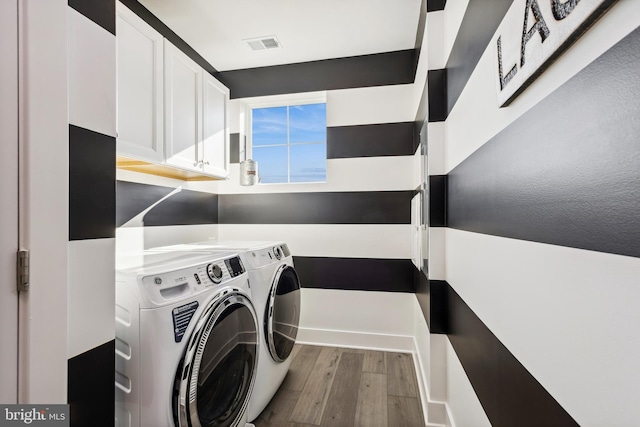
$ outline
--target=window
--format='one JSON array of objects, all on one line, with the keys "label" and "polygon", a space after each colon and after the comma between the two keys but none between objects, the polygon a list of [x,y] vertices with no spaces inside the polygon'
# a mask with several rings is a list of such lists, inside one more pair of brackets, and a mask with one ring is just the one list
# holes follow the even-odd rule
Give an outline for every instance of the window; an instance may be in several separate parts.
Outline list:
[{"label": "window", "polygon": [[314,104],[291,105],[262,108],[253,108],[251,116],[251,131],[252,157],[258,164],[258,169],[261,183],[281,183],[322,182],[326,181],[326,103],[316,103]]}]

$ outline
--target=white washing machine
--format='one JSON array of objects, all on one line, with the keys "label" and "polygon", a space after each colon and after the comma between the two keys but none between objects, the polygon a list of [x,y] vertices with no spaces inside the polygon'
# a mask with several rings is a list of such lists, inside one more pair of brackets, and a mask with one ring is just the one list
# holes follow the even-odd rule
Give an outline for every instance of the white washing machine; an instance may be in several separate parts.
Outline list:
[{"label": "white washing machine", "polygon": [[297,336],[301,306],[299,278],[295,270],[291,254],[286,243],[279,241],[209,241],[154,249],[160,251],[168,250],[221,251],[230,250],[238,252],[248,271],[253,300],[260,323],[260,355],[258,361],[257,376],[247,413],[249,422],[258,417],[278,390],[288,371],[292,360],[290,356]]},{"label": "white washing machine", "polygon": [[172,251],[163,253],[146,252],[119,259],[116,278],[116,422],[117,426],[172,427],[246,426],[249,398],[255,382],[259,353],[259,321],[251,299],[247,271],[236,252]]}]

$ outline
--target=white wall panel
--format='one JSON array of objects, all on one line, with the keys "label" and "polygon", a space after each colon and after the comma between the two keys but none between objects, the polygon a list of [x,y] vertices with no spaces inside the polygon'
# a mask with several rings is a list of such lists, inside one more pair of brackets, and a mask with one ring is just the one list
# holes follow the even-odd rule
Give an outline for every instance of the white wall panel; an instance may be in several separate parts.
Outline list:
[{"label": "white wall panel", "polygon": [[636,403],[636,396],[640,395],[640,372],[637,368],[637,355],[640,351],[640,339],[637,332],[640,328],[640,311],[637,303],[640,299],[640,259],[447,229],[446,234],[446,272],[448,282],[498,338],[580,425],[589,426],[613,425],[630,427],[640,419],[640,408]]},{"label": "white wall panel", "polygon": [[456,354],[448,339],[446,339],[446,374],[447,401],[449,412],[449,417],[452,427],[491,427],[491,423],[488,419]]},{"label": "white wall panel", "polygon": [[[116,37],[78,12],[69,7],[68,14],[69,81],[73,83],[69,85],[69,123],[107,135],[116,137],[116,75],[115,71],[116,57]],[[113,63],[113,67],[104,66]]]},{"label": "white wall panel", "polygon": [[218,194],[263,193],[288,193],[311,192],[352,191],[393,191],[412,190],[416,187],[412,176],[414,157],[410,156],[389,156],[387,157],[368,157],[337,159],[327,159],[327,181],[323,183],[264,184],[259,184],[251,186],[241,186],[239,179],[240,169],[239,164],[230,164],[230,179],[216,184]]},{"label": "white wall panel", "polygon": [[220,240],[281,240],[285,241],[295,256],[314,256],[333,257],[411,259],[411,224],[221,224],[217,226]]},{"label": "white wall panel", "polygon": [[567,51],[562,55],[507,108],[498,108],[496,89],[496,67],[495,50],[497,35],[493,37],[464,90],[446,121],[447,150],[446,155],[447,173],[501,130],[557,88],[620,40],[640,24],[640,2],[633,0],[622,0],[617,3],[588,31]]},{"label": "white wall panel", "polygon": [[415,121],[416,109],[413,102],[415,89],[413,84],[383,86],[327,91],[327,126],[342,126]]},{"label": "white wall panel", "polygon": [[68,359],[114,339],[115,335],[114,323],[115,315],[115,273],[114,269],[115,261],[115,239],[103,239],[80,240],[69,242],[69,276],[68,299],[68,340],[67,345]]}]

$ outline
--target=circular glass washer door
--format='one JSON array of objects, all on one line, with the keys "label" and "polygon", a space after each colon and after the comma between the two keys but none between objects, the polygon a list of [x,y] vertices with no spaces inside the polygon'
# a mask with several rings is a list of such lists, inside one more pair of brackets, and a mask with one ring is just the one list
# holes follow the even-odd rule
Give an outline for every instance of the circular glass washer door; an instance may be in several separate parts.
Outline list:
[{"label": "circular glass washer door", "polygon": [[265,312],[265,337],[272,359],[277,362],[283,362],[288,358],[294,346],[298,331],[300,312],[300,284],[297,273],[292,266],[283,265],[278,268],[273,281]]},{"label": "circular glass washer door", "polygon": [[188,343],[182,364],[176,376],[175,389],[177,426],[182,427],[235,427],[241,419],[246,409],[255,378],[258,350],[258,333],[256,315],[253,306],[246,296],[240,292],[227,290],[218,294],[207,306],[203,314],[198,321]]}]

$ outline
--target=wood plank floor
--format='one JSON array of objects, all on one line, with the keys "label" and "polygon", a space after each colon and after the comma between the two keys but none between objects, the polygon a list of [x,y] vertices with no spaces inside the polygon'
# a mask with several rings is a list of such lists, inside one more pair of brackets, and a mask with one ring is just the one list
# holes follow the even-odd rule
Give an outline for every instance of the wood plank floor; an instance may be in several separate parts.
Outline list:
[{"label": "wood plank floor", "polygon": [[411,354],[342,348],[296,345],[293,354],[294,358],[286,378],[271,402],[253,423],[258,427],[418,427],[425,426],[413,362]]}]

